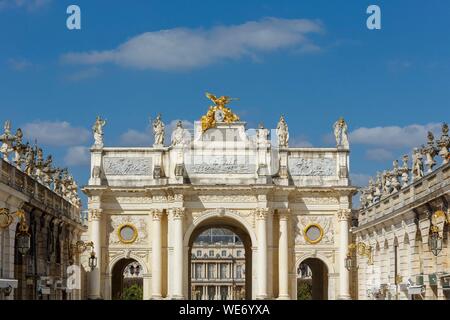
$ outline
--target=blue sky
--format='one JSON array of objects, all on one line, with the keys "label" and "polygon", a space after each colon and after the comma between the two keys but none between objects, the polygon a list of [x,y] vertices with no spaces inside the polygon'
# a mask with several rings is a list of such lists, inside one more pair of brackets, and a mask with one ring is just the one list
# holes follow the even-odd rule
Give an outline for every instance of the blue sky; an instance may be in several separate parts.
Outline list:
[{"label": "blue sky", "polygon": [[[105,139],[107,145],[152,145],[152,138],[148,131],[148,119],[161,111],[166,124],[178,119],[195,121],[206,111],[209,104],[204,95],[205,91],[241,98],[232,109],[253,128],[260,122],[273,129],[281,113],[285,115],[290,129],[291,145],[333,146],[330,136],[332,123],[341,115],[347,119],[351,133],[351,170],[355,183],[360,184],[377,171],[390,168],[392,161],[426,140],[426,130],[433,130],[439,135],[439,123],[450,120],[450,1],[372,1],[351,0],[317,1],[128,1],[0,0],[0,121],[12,120],[13,128],[22,127],[31,141],[37,138],[47,153],[53,153],[58,165],[70,167],[80,185],[86,184],[88,176],[86,147],[92,144],[90,129],[97,113],[108,120]],[[382,30],[366,29],[366,8],[371,4],[379,4],[382,14]],[[81,7],[82,29],[69,31],[66,27],[66,9],[72,3]],[[263,37],[255,37],[260,30],[270,31]]]}]

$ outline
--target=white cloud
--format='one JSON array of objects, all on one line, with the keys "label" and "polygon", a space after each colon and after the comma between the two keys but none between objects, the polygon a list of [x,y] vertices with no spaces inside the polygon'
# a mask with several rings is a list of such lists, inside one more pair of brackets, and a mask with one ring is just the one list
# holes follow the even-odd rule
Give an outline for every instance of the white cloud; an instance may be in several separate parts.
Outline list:
[{"label": "white cloud", "polygon": [[0,0],[0,10],[5,9],[24,8],[30,11],[36,10],[44,7],[49,4],[53,0]]},{"label": "white cloud", "polygon": [[57,121],[53,122],[49,121],[34,121],[34,122],[25,124],[22,128],[26,137],[31,141],[37,140],[39,144],[44,144],[52,146],[70,146],[82,144],[89,139],[90,133],[87,129],[80,127],[73,127],[69,122],[63,121],[59,122]]},{"label": "white cloud", "polygon": [[93,67],[81,70],[80,70],[67,75],[65,79],[74,82],[80,81],[88,79],[97,77],[98,76],[102,73],[101,69],[96,67]]},{"label": "white cloud", "polygon": [[134,37],[112,50],[96,51],[73,53],[68,53],[62,56],[62,62],[93,65],[104,63],[113,63],[125,67],[140,69],[153,69],[166,70],[195,68],[207,65],[223,60],[247,57],[255,58],[260,53],[289,48],[307,51],[316,51],[320,49],[317,45],[313,44],[307,36],[312,33],[319,33],[323,30],[320,22],[306,19],[290,19],[266,18],[258,21],[251,21],[240,25],[218,26],[207,30],[201,29],[177,28],[143,33]]},{"label": "white cloud", "polygon": [[29,61],[27,59],[21,58],[12,58],[7,61],[7,63],[10,68],[16,71],[23,71],[33,66],[33,64]]},{"label": "white cloud", "polygon": [[429,123],[424,125],[414,124],[402,127],[398,126],[374,127],[370,128],[362,127],[355,130],[350,133],[350,143],[377,146],[387,149],[392,149],[408,147],[410,148],[419,146],[427,141],[427,132],[431,131],[435,134],[436,138],[440,137],[439,135],[441,128],[441,123]]},{"label": "white cloud", "polygon": [[88,147],[82,146],[75,146],[73,147],[69,147],[64,158],[65,164],[68,166],[79,166],[88,165],[90,162],[90,152]]},{"label": "white cloud", "polygon": [[384,162],[382,161],[390,160],[394,159],[394,156],[392,152],[388,150],[381,148],[371,148],[367,150],[366,151],[365,155],[367,159],[377,161]]},{"label": "white cloud", "polygon": [[289,141],[289,146],[292,147],[311,147],[313,146],[311,142],[309,142],[305,136],[300,136],[294,138]]},{"label": "white cloud", "polygon": [[368,183],[368,182],[371,177],[370,175],[359,173],[350,173],[350,178],[353,186],[363,187],[369,184]]},{"label": "white cloud", "polygon": [[141,132],[133,129],[129,129],[128,131],[121,135],[120,139],[120,143],[127,146],[149,146],[152,144],[153,138],[148,128],[145,132]]}]

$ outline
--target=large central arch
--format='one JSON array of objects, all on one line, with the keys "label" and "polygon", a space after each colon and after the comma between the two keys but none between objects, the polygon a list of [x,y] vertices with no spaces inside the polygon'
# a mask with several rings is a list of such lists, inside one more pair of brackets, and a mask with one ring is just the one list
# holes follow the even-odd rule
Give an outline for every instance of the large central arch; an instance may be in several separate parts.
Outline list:
[{"label": "large central arch", "polygon": [[252,228],[249,224],[238,212],[222,209],[207,211],[193,221],[186,231],[184,238],[184,247],[185,257],[184,261],[185,269],[184,277],[185,281],[184,293],[186,298],[191,299],[191,293],[189,289],[191,286],[191,251],[194,240],[204,231],[211,228],[225,228],[235,233],[243,242],[245,250],[245,299],[251,300],[254,296],[254,291],[255,275],[254,268],[256,240],[256,236]]}]

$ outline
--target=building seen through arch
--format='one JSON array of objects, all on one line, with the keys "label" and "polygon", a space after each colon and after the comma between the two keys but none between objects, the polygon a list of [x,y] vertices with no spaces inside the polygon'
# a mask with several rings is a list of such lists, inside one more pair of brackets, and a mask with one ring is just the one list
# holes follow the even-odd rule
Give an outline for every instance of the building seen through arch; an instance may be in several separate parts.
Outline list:
[{"label": "building seen through arch", "polygon": [[203,232],[194,240],[191,251],[191,299],[196,300],[238,300],[245,299],[245,248],[243,243],[239,237],[233,232],[225,228],[210,228]]}]

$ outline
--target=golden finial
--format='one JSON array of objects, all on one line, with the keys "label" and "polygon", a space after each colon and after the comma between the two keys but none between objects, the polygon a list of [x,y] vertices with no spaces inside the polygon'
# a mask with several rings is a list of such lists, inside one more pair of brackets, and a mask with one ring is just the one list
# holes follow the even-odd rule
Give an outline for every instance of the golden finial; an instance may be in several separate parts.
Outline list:
[{"label": "golden finial", "polygon": [[[213,94],[206,92],[205,94],[207,98],[211,100],[214,104],[214,106],[210,106],[208,112],[201,118],[202,130],[204,132],[210,128],[215,127],[217,122],[221,122],[230,123],[235,122],[240,120],[238,116],[232,112],[230,108],[225,106],[234,100],[240,100],[237,98],[232,98],[228,96],[223,96],[217,97]],[[220,111],[220,115],[216,116],[216,111]]]}]

